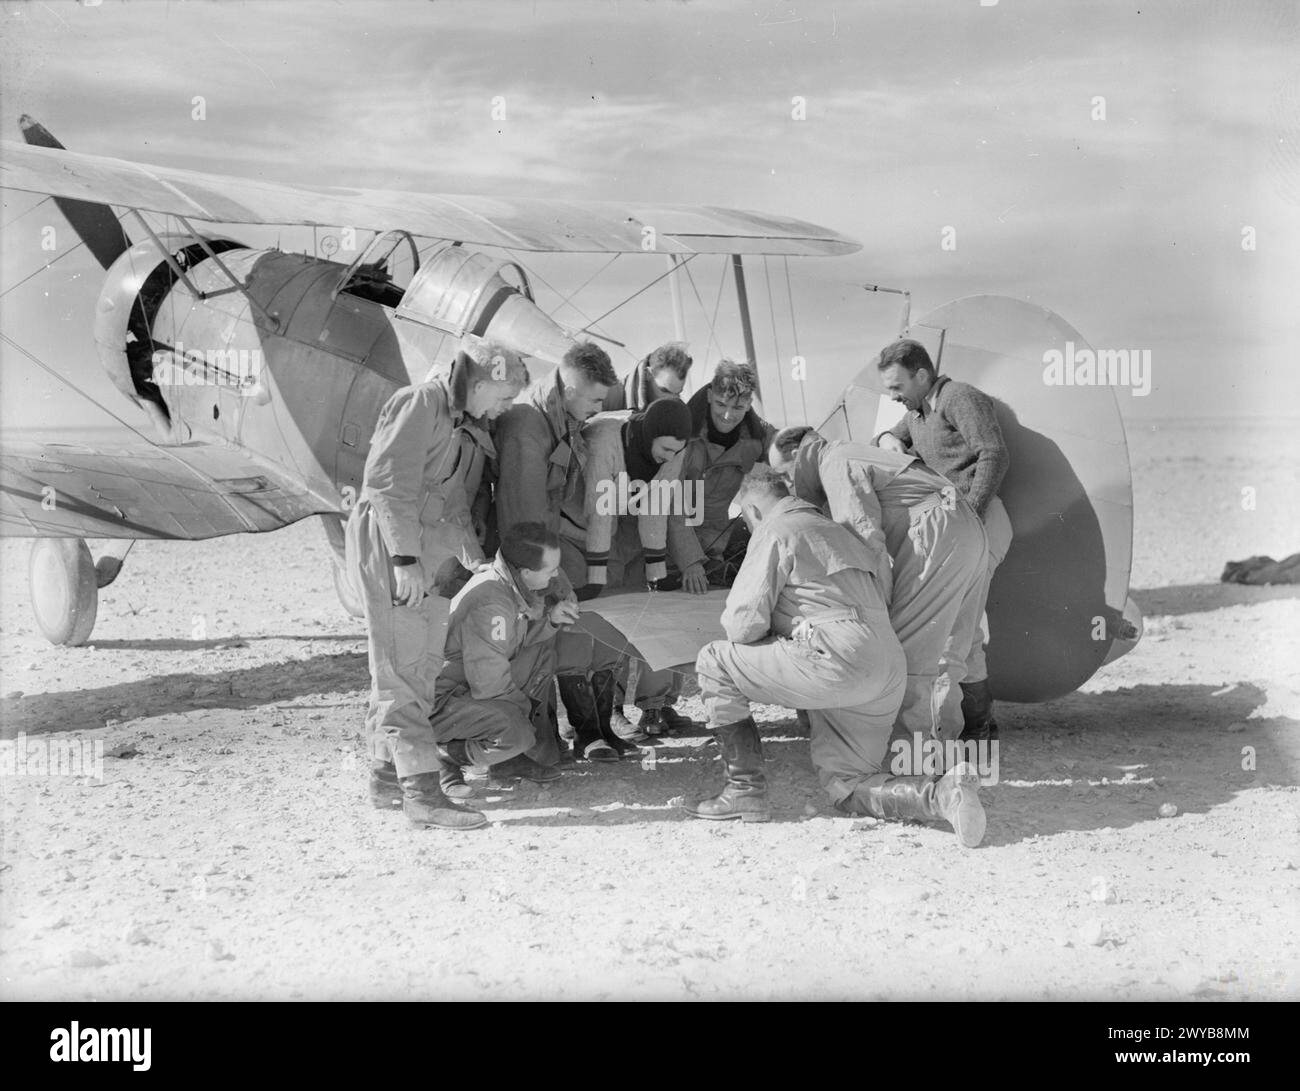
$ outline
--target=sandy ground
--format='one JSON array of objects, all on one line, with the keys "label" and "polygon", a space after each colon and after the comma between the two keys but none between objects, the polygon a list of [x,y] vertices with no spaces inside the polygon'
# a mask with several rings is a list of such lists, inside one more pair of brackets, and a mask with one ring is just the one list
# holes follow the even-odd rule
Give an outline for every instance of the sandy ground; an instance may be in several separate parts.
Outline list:
[{"label": "sandy ground", "polygon": [[[367,805],[359,731],[367,682],[361,629],[335,603],[323,537],[315,521],[269,536],[137,546],[118,582],[103,593],[92,647],[53,650],[34,633],[25,597],[26,543],[0,544],[4,737],[104,742],[103,777],[4,776],[0,873],[0,978],[5,998],[712,998],[735,997],[1295,999],[1300,993],[1299,903],[1300,589],[1222,587],[1215,582],[1225,559],[1300,549],[1294,506],[1294,452],[1260,467],[1258,431],[1187,424],[1132,430],[1138,515],[1133,585],[1148,621],[1142,645],[1070,697],[1043,705],[1002,705],[1001,783],[983,792],[991,819],[986,845],[963,853],[947,831],[834,817],[818,792],[806,748],[783,709],[760,710],[779,820],[765,826],[690,822],[669,801],[713,786],[717,772],[702,735],[661,746],[652,768],[632,762],[568,773],[556,787],[479,795],[492,827],[464,835],[418,830]],[[1243,487],[1256,489],[1254,510],[1241,507]],[[1296,444],[1290,425],[1270,442]]]}]

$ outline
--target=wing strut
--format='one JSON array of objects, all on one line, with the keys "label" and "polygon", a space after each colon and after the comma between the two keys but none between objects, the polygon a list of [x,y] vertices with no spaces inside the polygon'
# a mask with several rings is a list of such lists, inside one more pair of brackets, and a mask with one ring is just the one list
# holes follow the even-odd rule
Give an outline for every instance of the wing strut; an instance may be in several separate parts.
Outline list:
[{"label": "wing strut", "polygon": [[[745,347],[746,359],[754,365],[756,376],[758,369],[742,259],[741,254],[732,254],[732,264],[736,287],[738,305]],[[761,387],[756,392],[761,398]]]}]

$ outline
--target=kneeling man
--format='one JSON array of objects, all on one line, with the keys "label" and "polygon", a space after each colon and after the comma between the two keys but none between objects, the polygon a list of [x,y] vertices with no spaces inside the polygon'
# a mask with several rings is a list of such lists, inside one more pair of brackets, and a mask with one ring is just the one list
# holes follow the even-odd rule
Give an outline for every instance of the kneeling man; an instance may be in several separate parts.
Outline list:
[{"label": "kneeling man", "polygon": [[906,656],[891,627],[885,601],[873,574],[880,562],[854,533],[824,517],[812,504],[791,497],[784,477],[763,464],[746,474],[735,500],[753,536],[720,620],[729,639],[711,642],[700,651],[696,667],[711,729],[717,734],[727,779],[720,795],[685,806],[697,818],[764,821],[770,818],[760,738],[749,708],[751,701],[809,710],[812,760],[822,786],[839,810],[882,818],[949,821],[965,846],[980,843],[985,825],[973,767],[962,763],[938,780],[924,776],[894,777],[883,771],[891,735],[906,685]]},{"label": "kneeling man", "polygon": [[538,764],[523,753],[534,744],[535,722],[545,714],[544,703],[554,677],[557,636],[578,617],[574,601],[552,594],[560,567],[559,537],[537,523],[524,523],[505,529],[499,550],[490,567],[474,576],[452,601],[445,660],[438,682],[431,724],[435,738],[447,757],[440,778],[444,794],[462,798],[470,794],[463,777],[464,766],[491,767],[495,777],[520,777],[542,783],[560,778],[560,770]]},{"label": "kneeling man", "polygon": [[969,647],[979,616],[963,606],[981,592],[989,560],[986,533],[978,516],[947,480],[916,457],[860,443],[829,441],[808,426],[794,426],[778,432],[769,454],[769,463],[787,478],[796,497],[810,502],[857,535],[877,559],[876,573],[886,591],[891,623],[907,659],[907,685],[898,719],[899,734],[955,741],[964,729],[960,694],[943,669],[943,655],[950,642]]}]

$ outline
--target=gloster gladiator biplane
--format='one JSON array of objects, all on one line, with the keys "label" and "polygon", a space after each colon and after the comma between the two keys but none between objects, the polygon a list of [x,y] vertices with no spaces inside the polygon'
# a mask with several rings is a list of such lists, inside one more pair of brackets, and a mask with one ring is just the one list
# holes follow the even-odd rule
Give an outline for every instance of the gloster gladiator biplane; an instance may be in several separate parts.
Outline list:
[{"label": "gloster gladiator biplane", "polygon": [[[96,620],[98,589],[114,580],[134,540],[196,539],[277,529],[319,515],[335,552],[335,582],[345,606],[353,607],[340,573],[343,517],[358,488],[376,415],[393,391],[449,363],[463,334],[496,338],[524,354],[535,377],[555,365],[580,331],[563,328],[537,305],[522,253],[626,254],[660,255],[655,279],[671,278],[697,255],[719,255],[732,274],[745,352],[755,358],[744,274],[745,257],[845,256],[861,246],[833,231],[792,219],[721,208],[493,198],[283,185],[140,164],[65,150],[38,122],[21,118],[25,141],[0,144],[0,187],[50,197],[105,272],[85,338],[122,398],[119,419],[131,429],[129,442],[97,447],[69,430],[4,444],[0,456],[0,533],[31,537],[30,595],[40,631],[55,644],[85,643]],[[1015,299],[979,295],[949,304],[903,327],[928,344],[942,372],[974,382],[998,399],[1014,462],[1002,494],[1017,536],[989,594],[991,684],[1000,699],[1041,700],[1067,693],[1136,642],[1138,616],[1128,600],[1132,509],[1127,451],[1112,389],[1053,388],[1025,377],[1040,370],[1044,350],[1085,339],[1054,314]],[[246,246],[225,232],[234,226],[350,227],[373,235],[348,265],[317,255]],[[867,367],[848,386],[821,429],[833,437],[869,438],[897,414]],[[4,349],[50,370],[40,344],[23,344],[1,329]],[[201,368],[205,382],[158,382],[160,357],[188,373]],[[95,558],[85,539],[104,542]],[[859,362],[874,346],[857,346]]]}]

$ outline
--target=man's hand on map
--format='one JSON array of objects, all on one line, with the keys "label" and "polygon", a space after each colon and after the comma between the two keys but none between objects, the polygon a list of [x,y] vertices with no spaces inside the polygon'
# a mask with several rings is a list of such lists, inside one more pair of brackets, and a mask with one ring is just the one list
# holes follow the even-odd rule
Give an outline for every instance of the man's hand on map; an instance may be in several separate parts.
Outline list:
[{"label": "man's hand on map", "polygon": [[709,583],[704,571],[704,565],[698,562],[689,566],[684,570],[682,578],[682,588],[692,594],[706,594],[709,590]]},{"label": "man's hand on map", "polygon": [[558,627],[574,623],[578,620],[579,611],[575,602],[566,599],[555,604],[549,611],[549,619],[553,625]]}]

